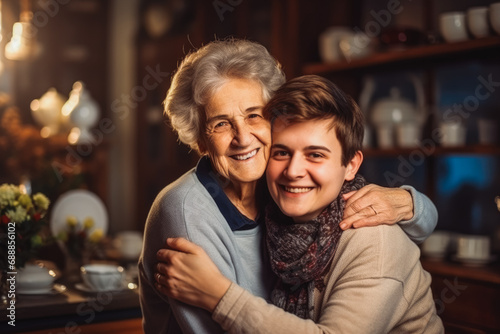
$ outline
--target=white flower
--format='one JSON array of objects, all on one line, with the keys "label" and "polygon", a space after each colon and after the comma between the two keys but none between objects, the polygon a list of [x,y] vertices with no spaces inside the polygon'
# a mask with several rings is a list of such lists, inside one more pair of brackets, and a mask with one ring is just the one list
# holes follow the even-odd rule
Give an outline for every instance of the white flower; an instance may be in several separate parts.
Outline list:
[{"label": "white flower", "polygon": [[37,194],[33,195],[33,200],[35,204],[37,207],[38,208],[44,211],[48,210],[49,205],[50,203],[49,199],[44,195],[40,193],[35,193]]},{"label": "white flower", "polygon": [[20,194],[18,187],[8,184],[2,184],[0,187],[0,208],[5,208],[5,207],[14,205],[14,202],[16,199]]},{"label": "white flower", "polygon": [[9,210],[6,212],[6,216],[12,221],[16,223],[19,223],[23,221],[27,218],[27,213],[26,209],[20,206],[18,206],[14,209],[16,210]]}]

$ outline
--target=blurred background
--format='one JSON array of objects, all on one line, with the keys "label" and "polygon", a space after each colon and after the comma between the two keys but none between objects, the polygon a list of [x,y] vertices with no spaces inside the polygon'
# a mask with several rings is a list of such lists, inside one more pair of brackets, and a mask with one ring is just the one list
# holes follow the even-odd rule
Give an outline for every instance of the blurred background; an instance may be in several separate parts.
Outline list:
[{"label": "blurred background", "polygon": [[[497,254],[500,246],[500,216],[494,200],[500,193],[500,151],[498,133],[500,122],[500,6],[493,1],[471,0],[414,1],[358,0],[350,1],[288,0],[1,0],[0,45],[0,183],[22,184],[44,193],[54,202],[64,193],[73,189],[86,189],[98,195],[108,210],[110,236],[125,230],[142,231],[151,204],[159,191],[195,165],[199,158],[177,139],[164,116],[162,104],[177,66],[187,53],[217,38],[238,37],[260,42],[281,62],[288,78],[304,74],[316,74],[328,77],[357,100],[366,116],[365,161],[361,172],[371,181],[386,186],[411,185],[431,197],[439,211],[438,231],[490,237],[493,254]],[[486,284],[500,284],[498,273]]]}]

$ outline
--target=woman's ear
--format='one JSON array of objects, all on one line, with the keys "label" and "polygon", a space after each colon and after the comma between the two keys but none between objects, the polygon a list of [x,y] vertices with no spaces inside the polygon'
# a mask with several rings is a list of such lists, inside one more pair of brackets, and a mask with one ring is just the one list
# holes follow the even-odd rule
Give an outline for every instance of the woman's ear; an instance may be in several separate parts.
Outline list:
[{"label": "woman's ear", "polygon": [[361,151],[357,151],[354,156],[348,163],[346,167],[346,169],[345,180],[349,181],[354,179],[354,178],[358,171],[362,163],[363,159],[363,155]]},{"label": "woman's ear", "polygon": [[205,143],[203,139],[204,138],[200,138],[197,142],[198,148],[198,152],[200,155],[201,156],[207,155],[208,152],[207,151]]}]

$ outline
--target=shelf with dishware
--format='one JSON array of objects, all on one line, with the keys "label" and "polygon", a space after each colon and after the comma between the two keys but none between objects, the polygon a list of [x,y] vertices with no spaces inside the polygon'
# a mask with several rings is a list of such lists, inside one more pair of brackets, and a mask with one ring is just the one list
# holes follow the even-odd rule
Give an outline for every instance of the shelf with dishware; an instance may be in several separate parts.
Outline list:
[{"label": "shelf with dishware", "polygon": [[[364,149],[365,157],[387,157],[411,154],[423,144],[413,145],[416,141],[431,141],[430,147],[424,150],[426,156],[460,155],[467,154],[499,156],[497,132],[498,113],[490,113],[487,117],[478,120],[478,139],[465,138],[468,131],[466,122],[469,116],[456,115],[456,110],[445,110],[441,105],[442,111],[437,107],[441,92],[438,84],[442,69],[450,66],[463,67],[463,63],[475,68],[482,66],[488,69],[485,77],[478,78],[480,84],[484,86],[486,76],[492,85],[486,87],[491,91],[496,89],[496,69],[499,63],[497,55],[500,50],[500,36],[487,33],[480,37],[470,38],[463,36],[455,41],[435,42],[431,44],[427,41],[417,45],[385,48],[379,43],[378,48],[365,46],[369,51],[360,50],[355,57],[349,57],[341,43],[350,41],[350,48],[356,53],[356,43],[362,43],[346,36],[353,35],[352,31],[344,31],[338,27],[332,27],[330,33],[338,36],[330,38],[329,45],[320,37],[320,51],[323,62],[305,62],[301,68],[301,73],[325,76],[338,83],[340,87],[354,97],[359,97],[359,105],[367,115],[367,130],[376,129],[376,143],[373,145],[370,131],[366,135],[368,139]],[[364,91],[370,91],[372,97],[375,90],[374,77],[379,79],[392,74],[401,75],[413,82],[416,94],[416,104],[402,97],[400,86],[402,81],[395,81],[388,98],[381,99],[372,104],[366,98]],[[462,120],[453,122],[445,118],[443,114],[448,115],[455,115]],[[398,119],[397,111],[402,115],[421,114],[416,117]],[[470,94],[477,100],[478,88]],[[404,140],[397,137],[405,137],[408,144],[395,143]],[[473,79],[456,77],[454,81],[469,80]],[[487,139],[483,140],[482,133],[487,132]],[[457,15],[456,13],[447,13],[440,16]],[[405,130],[396,128],[406,124]],[[453,139],[441,140],[443,136]],[[376,106],[383,101],[384,106]],[[328,53],[324,48],[331,48]],[[400,75],[397,80],[402,80]]]},{"label": "shelf with dishware", "polygon": [[432,144],[422,148],[422,146],[417,146],[413,148],[392,148],[388,149],[368,148],[363,148],[363,154],[368,157],[393,157],[401,155],[406,156],[411,154],[418,150],[424,151],[424,152],[434,156],[457,155],[500,155],[500,147],[496,145],[480,145],[482,144],[450,147],[442,147],[433,142]]},{"label": "shelf with dishware", "polygon": [[377,69],[388,66],[393,67],[397,65],[402,66],[420,67],[424,65],[439,63],[439,61],[450,62],[450,55],[455,60],[461,60],[469,58],[472,56],[488,57],[487,50],[492,58],[497,59],[495,51],[500,50],[500,36],[491,36],[483,38],[451,43],[446,43],[423,45],[395,51],[379,52],[362,58],[354,59],[350,61],[342,61],[330,63],[313,63],[305,64],[302,68],[303,74],[332,75],[347,71],[351,71],[373,69]]}]

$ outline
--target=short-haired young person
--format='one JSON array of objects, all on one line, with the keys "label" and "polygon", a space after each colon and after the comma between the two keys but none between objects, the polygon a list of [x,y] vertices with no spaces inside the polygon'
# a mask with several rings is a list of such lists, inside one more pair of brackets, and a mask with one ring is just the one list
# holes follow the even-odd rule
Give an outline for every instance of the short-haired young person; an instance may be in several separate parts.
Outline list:
[{"label": "short-haired young person", "polygon": [[169,296],[212,312],[212,318],[230,333],[248,332],[257,333],[444,333],[443,326],[436,312],[430,288],[431,276],[422,269],[419,259],[419,249],[397,225],[381,225],[371,228],[340,230],[339,223],[342,219],[345,201],[342,195],[365,186],[365,180],[357,173],[362,161],[363,115],[353,100],[328,80],[318,76],[303,76],[289,81],[280,88],[263,110],[272,118],[272,147],[266,174],[269,191],[275,202],[266,208],[266,242],[273,270],[279,278],[271,297],[273,305],[245,290],[221,275],[201,248],[183,239],[169,239],[169,247],[182,251],[162,250],[162,258],[169,257],[169,263],[162,266],[161,289]]}]

